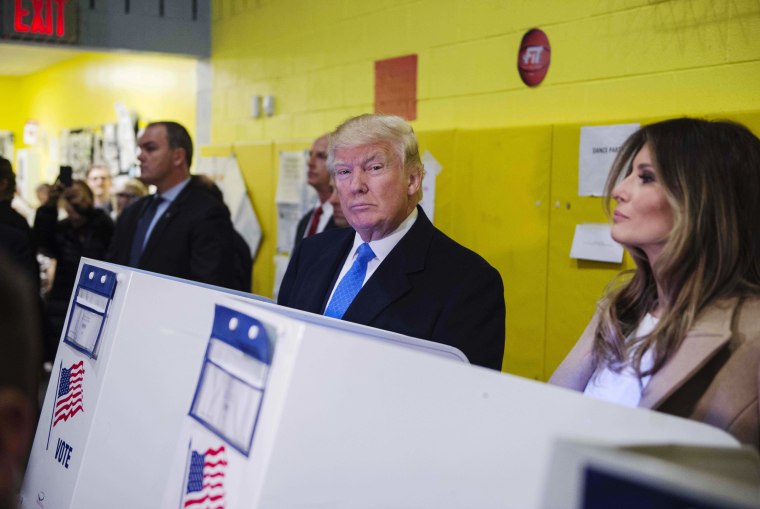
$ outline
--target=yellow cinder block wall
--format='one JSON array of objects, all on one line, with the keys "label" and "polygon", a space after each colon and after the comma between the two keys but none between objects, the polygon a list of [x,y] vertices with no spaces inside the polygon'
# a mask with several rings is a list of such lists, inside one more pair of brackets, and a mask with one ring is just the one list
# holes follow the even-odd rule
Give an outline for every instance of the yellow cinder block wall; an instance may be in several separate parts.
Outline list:
[{"label": "yellow cinder block wall", "polygon": [[26,113],[27,109],[26,100],[22,87],[22,78],[11,76],[0,76],[0,98],[2,98],[3,105],[0,109],[0,129],[10,131],[14,134],[14,140],[17,146],[22,137],[23,131],[23,126],[26,119]]},{"label": "yellow cinder block wall", "polygon": [[[693,114],[760,109],[760,4],[755,0],[714,1],[710,0],[538,0],[529,2],[512,0],[321,0],[317,2],[302,0],[215,0],[212,4],[213,121],[212,142],[219,143],[317,136],[348,116],[372,110],[374,88],[373,61],[413,53],[419,54],[417,129],[476,128],[616,120],[627,117]],[[545,30],[552,47],[552,63],[543,85],[531,90],[522,84],[515,66],[521,35],[534,26]],[[278,113],[272,118],[257,120],[248,118],[250,95],[275,95]]]},{"label": "yellow cinder block wall", "polygon": [[[274,207],[278,147],[307,147],[310,140],[353,115],[373,110],[375,60],[415,53],[419,56],[417,119],[412,123],[424,148],[428,148],[445,167],[437,184],[436,225],[457,240],[480,253],[499,269],[504,279],[507,305],[507,337],[504,370],[545,380],[580,333],[607,281],[630,263],[607,265],[568,259],[574,223],[604,220],[599,199],[577,197],[578,128],[583,125],[650,120],[682,115],[720,115],[745,118],[760,126],[752,112],[760,111],[760,6],[756,0],[715,1],[711,0],[538,0],[531,2],[503,0],[320,0],[215,0],[212,4],[212,153],[228,152],[234,144],[247,181],[264,229],[264,240],[254,272],[254,292],[270,294],[276,229]],[[533,89],[522,84],[515,66],[522,34],[534,26],[546,31],[551,45],[552,63],[544,83]],[[251,95],[274,95],[277,104],[274,117],[249,118]]]}]

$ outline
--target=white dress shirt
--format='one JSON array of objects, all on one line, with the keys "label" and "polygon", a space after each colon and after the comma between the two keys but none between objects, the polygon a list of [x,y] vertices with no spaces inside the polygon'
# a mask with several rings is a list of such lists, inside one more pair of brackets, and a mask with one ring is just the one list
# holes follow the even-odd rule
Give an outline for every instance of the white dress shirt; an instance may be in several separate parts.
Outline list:
[{"label": "white dress shirt", "polygon": [[[368,262],[367,271],[362,286],[363,286],[391,251],[411,228],[418,216],[417,208],[415,207],[408,217],[401,223],[393,233],[381,239],[369,242],[370,247],[375,254],[375,258]],[[364,242],[357,232],[351,250],[345,261],[340,273],[332,290],[328,302],[330,302],[337,286],[353,264],[357,253],[358,247]]]},{"label": "white dress shirt", "polygon": [[150,224],[146,233],[143,246],[146,244],[155,226],[162,215],[164,214],[171,204],[178,196],[183,189],[187,186],[190,181],[190,177],[177,184],[166,191],[160,194],[162,201],[156,208],[156,212]]},{"label": "white dress shirt", "polygon": [[[595,398],[620,404],[625,406],[634,407],[638,406],[641,398],[641,393],[650,381],[651,376],[646,376],[639,379],[631,366],[627,366],[619,374],[605,367],[599,370],[589,381],[585,389],[584,394]],[[634,334],[635,337],[642,337],[652,332],[659,320],[647,312]],[[653,364],[651,348],[645,352],[642,358],[641,371],[649,370]]]}]

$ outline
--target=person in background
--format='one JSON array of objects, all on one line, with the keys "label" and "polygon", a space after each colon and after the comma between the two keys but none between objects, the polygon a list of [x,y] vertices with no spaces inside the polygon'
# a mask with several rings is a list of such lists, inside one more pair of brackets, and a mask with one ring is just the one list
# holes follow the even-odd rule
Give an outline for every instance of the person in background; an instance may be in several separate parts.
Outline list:
[{"label": "person in background", "polygon": [[332,218],[337,228],[343,228],[350,227],[345,215],[342,210],[340,202],[340,196],[337,190],[331,180],[331,185],[333,185],[333,191],[330,197],[329,202],[333,208]]},{"label": "person in background", "polygon": [[[68,188],[58,183],[50,189],[48,202],[37,210],[34,227],[34,234],[39,250],[45,255],[56,260],[55,269],[51,288],[46,298],[44,313],[45,361],[53,361],[65,320],[70,297],[75,284],[76,275],[81,257],[104,260],[114,231],[113,222],[105,211],[94,207],[94,195],[84,180],[74,180]],[[66,219],[58,221],[58,205],[64,209],[67,215]]]},{"label": "person in background", "polygon": [[331,133],[327,161],[334,178],[343,213],[352,228],[336,229],[305,239],[293,253],[279,290],[278,304],[445,344],[460,349],[473,364],[501,370],[505,340],[505,308],[503,284],[500,274],[480,256],[455,242],[433,226],[419,205],[424,170],[413,130],[401,117],[381,115],[363,115],[348,120]]},{"label": "person in background", "polygon": [[14,508],[32,443],[38,412],[38,378],[40,370],[40,322],[36,291],[28,279],[23,277],[21,269],[13,260],[0,253],[0,309],[0,329],[2,333],[0,344],[0,509]]},{"label": "person in background", "polygon": [[237,287],[234,256],[234,231],[227,208],[190,177],[193,149],[192,139],[186,129],[176,122],[164,121],[148,124],[138,141],[141,180],[144,184],[156,186],[157,194],[144,197],[123,211],[117,221],[115,234],[107,256],[108,261],[132,267],[190,280],[231,288]]},{"label": "person in background", "polygon": [[730,122],[681,118],[648,125],[631,136],[620,148],[607,182],[607,195],[616,202],[612,222],[612,237],[627,248],[636,265],[635,270],[607,292],[582,337],[550,378],[550,383],[584,392],[589,396],[631,406],[648,408],[710,424],[728,431],[744,444],[760,446],[758,387],[760,380],[760,236],[756,230],[760,220],[760,140],[744,126]]},{"label": "person in background", "polygon": [[325,134],[321,136],[314,141],[310,151],[307,163],[307,182],[316,191],[318,198],[318,203],[302,217],[297,226],[294,248],[298,246],[304,238],[312,236],[323,231],[337,228],[332,218],[333,210],[329,199],[333,191],[330,174],[327,165],[327,151],[329,135]]},{"label": "person in background", "polygon": [[47,203],[49,197],[49,193],[52,186],[48,183],[41,183],[36,187],[35,191],[39,206],[44,204]]},{"label": "person in background", "polygon": [[124,176],[118,177],[114,180],[113,192],[114,199],[114,209],[111,215],[112,219],[116,220],[125,208],[134,203],[140,198],[148,195],[148,189],[140,180]]},{"label": "person in background", "polygon": [[[235,270],[237,283],[235,289],[247,292],[251,292],[252,279],[253,261],[250,248],[248,244],[241,234],[236,229],[234,232]],[[221,190],[209,176],[202,174],[197,174],[190,177],[206,190],[221,203],[224,204],[224,198]]]},{"label": "person in background", "polygon": [[86,176],[87,183],[94,195],[95,200],[94,204],[95,208],[104,210],[107,214],[112,215],[113,207],[111,192],[111,187],[112,181],[109,168],[103,165],[95,164],[88,169]]},{"label": "person in background", "polygon": [[[40,289],[40,294],[45,299],[51,289],[55,268],[55,261],[38,251],[36,256],[39,267]],[[52,185],[48,183],[41,183],[36,187],[35,192],[38,203],[38,207],[47,203]],[[29,223],[33,225],[36,214],[36,210]]]},{"label": "person in background", "polygon": [[17,265],[35,288],[39,291],[39,267],[36,257],[36,250],[32,235],[32,231],[26,219],[12,208],[12,201],[16,191],[16,177],[9,160],[0,156],[0,251],[4,251]]}]

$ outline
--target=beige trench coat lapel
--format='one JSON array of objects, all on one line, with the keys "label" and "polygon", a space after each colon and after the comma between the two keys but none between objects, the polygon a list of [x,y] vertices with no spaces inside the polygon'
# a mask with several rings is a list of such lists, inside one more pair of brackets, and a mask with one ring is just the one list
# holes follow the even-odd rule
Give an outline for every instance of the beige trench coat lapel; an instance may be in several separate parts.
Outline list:
[{"label": "beige trench coat lapel", "polygon": [[661,404],[687,381],[717,353],[731,339],[731,328],[734,312],[737,307],[738,298],[730,298],[712,305],[700,315],[695,324],[685,338],[675,355],[667,362],[663,368],[652,377],[649,383],[643,391],[639,406],[645,408],[656,408]]}]

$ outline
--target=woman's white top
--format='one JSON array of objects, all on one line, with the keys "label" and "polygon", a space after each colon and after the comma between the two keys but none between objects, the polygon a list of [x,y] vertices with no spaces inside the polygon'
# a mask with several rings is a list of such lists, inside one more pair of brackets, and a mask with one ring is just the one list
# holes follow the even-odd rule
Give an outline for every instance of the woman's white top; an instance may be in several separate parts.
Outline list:
[{"label": "woman's white top", "polygon": [[[590,380],[584,390],[584,394],[599,399],[616,403],[627,406],[634,407],[638,406],[643,389],[647,386],[651,376],[646,376],[639,379],[632,367],[628,366],[618,373],[606,368],[600,368]],[[647,313],[640,323],[633,337],[641,337],[650,333],[658,323],[658,319]],[[641,366],[642,371],[650,369],[653,363],[651,350],[647,350],[643,356]]]}]

